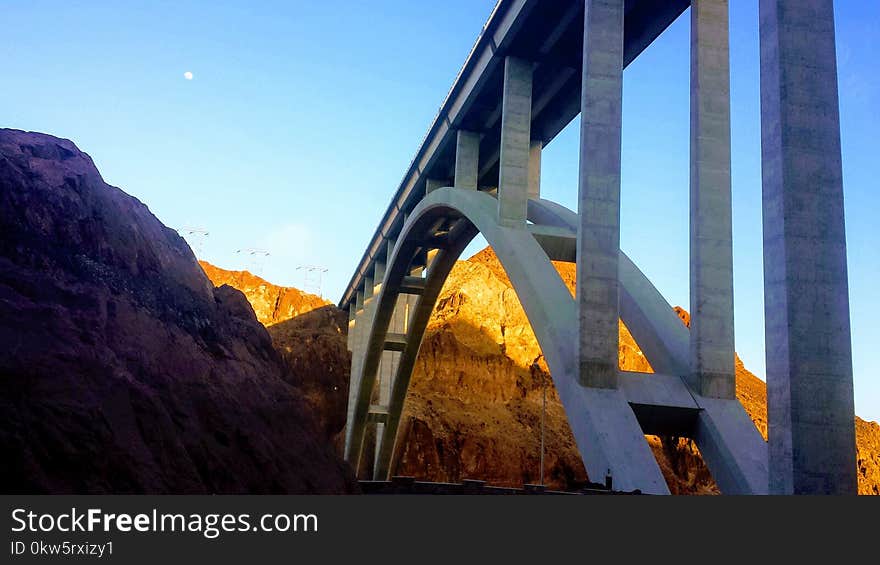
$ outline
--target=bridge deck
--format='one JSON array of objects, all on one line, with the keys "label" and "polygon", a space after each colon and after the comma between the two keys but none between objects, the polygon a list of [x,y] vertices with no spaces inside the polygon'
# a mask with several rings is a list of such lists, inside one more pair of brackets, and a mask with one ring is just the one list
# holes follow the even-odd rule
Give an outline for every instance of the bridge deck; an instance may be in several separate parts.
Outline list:
[{"label": "bridge deck", "polygon": [[[504,56],[513,55],[535,62],[531,136],[547,145],[580,111],[584,0],[500,0],[469,55],[387,208],[339,303],[341,309],[349,306],[377,258],[385,253],[387,239],[395,237],[403,222],[403,218],[425,194],[427,179],[449,180],[453,176],[456,130],[463,129],[482,133],[478,184],[483,189],[497,188]],[[690,0],[628,0],[626,4],[624,64],[628,65],[670,25],[690,4]]]}]

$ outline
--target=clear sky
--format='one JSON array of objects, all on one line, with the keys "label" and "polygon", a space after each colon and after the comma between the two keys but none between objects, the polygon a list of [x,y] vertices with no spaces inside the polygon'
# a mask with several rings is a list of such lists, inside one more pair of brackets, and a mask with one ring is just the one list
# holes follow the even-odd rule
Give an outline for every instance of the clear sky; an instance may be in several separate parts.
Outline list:
[{"label": "clear sky", "polygon": [[[338,300],[380,217],[493,6],[495,0],[381,0],[244,2],[3,0],[0,45],[0,126],[45,132],[71,139],[93,157],[106,180],[143,200],[168,227],[205,227],[208,237],[190,236],[202,257],[222,267],[254,269],[273,283],[303,287],[302,264],[327,267],[322,294]],[[625,73],[622,246],[672,304],[688,306],[689,14],[683,15]],[[880,3],[872,0],[837,0],[839,74],[857,413],[880,421],[880,383],[874,349],[880,339],[880,307],[875,288],[880,276],[880,197],[876,177],[880,123]],[[747,367],[764,376],[757,0],[731,0],[734,232],[737,348]],[[575,208],[577,192],[578,124],[576,120],[544,151],[543,196]],[[247,248],[267,249],[268,258],[235,252]]]}]

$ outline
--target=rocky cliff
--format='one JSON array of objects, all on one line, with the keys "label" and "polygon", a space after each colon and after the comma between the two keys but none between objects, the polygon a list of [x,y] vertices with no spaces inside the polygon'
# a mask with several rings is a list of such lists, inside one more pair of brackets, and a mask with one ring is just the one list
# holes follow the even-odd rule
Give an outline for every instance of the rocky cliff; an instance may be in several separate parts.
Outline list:
[{"label": "rocky cliff", "polygon": [[285,380],[296,387],[318,416],[323,434],[341,454],[346,415],[350,357],[346,342],[348,318],[346,314],[321,297],[294,288],[275,285],[246,271],[229,271],[200,260],[205,273],[215,286],[229,285],[241,291],[253,307],[259,321],[266,326],[274,346],[283,359]]},{"label": "rocky cliff", "polygon": [[318,422],[300,390],[290,384],[285,366],[243,294],[229,286],[213,287],[183,239],[160,223],[141,202],[104,182],[91,160],[71,142],[41,134],[0,129],[0,343],[0,483],[4,492],[51,493],[186,493],[349,492],[357,489],[349,470],[321,434]]},{"label": "rocky cliff", "polygon": [[327,301],[318,296],[304,292],[292,287],[276,286],[247,271],[231,271],[218,268],[204,261],[199,262],[206,274],[215,286],[219,287],[227,285],[237,289],[244,293],[253,308],[259,322],[266,326],[270,326],[302,315],[331,304]]},{"label": "rocky cliff", "polygon": [[346,340],[348,317],[334,306],[323,306],[291,319],[268,327],[273,344],[282,356],[288,381],[298,388],[315,413],[319,416],[321,427],[327,440],[333,444],[338,453],[342,454],[347,407],[347,401],[351,354],[347,349]]}]

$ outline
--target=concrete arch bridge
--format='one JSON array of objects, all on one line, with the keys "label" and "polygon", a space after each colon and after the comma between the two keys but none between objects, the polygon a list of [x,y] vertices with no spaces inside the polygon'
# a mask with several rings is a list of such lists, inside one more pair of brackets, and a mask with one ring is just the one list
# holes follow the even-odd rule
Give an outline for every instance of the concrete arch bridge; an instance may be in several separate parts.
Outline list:
[{"label": "concrete arch bridge", "polygon": [[[612,475],[616,489],[668,494],[668,488],[643,434],[667,434],[693,438],[723,493],[855,493],[852,387],[838,119],[834,41],[832,0],[761,0],[761,62],[766,321],[769,407],[770,442],[765,442],[736,398],[733,331],[728,0],[559,0],[501,0],[491,15],[382,218],[339,305],[349,311],[349,347],[353,354],[345,453],[355,467],[369,463],[377,480],[389,477],[406,392],[425,329],[439,293],[455,261],[478,232],[491,244],[519,297],[545,357],[586,468],[593,480]],[[683,326],[666,300],[620,249],[620,187],[623,71],[669,24],[688,10],[691,21],[691,330]],[[541,151],[578,114],[582,115],[578,213],[540,197]],[[622,318],[657,373],[647,377],[618,370],[618,318]],[[552,259],[577,263],[576,298],[572,296],[551,263]],[[365,453],[364,436],[375,426],[376,449]],[[844,334],[830,339],[829,327]]]}]

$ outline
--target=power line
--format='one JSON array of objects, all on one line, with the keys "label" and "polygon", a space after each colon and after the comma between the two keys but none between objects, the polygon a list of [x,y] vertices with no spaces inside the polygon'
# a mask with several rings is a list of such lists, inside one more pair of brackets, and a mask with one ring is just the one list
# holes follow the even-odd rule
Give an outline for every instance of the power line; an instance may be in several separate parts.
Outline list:
[{"label": "power line", "polygon": [[304,272],[303,290],[311,293],[323,298],[322,287],[323,274],[328,272],[328,268],[322,266],[312,265],[299,265],[296,270]]},{"label": "power line", "polygon": [[203,244],[209,235],[209,231],[203,227],[184,227],[177,230],[178,234],[185,239],[190,246],[197,258],[202,258]]},{"label": "power line", "polygon": [[243,248],[235,251],[236,254],[246,255],[250,258],[248,263],[249,269],[253,274],[260,275],[262,272],[265,261],[271,255],[269,251],[261,248]]}]

